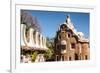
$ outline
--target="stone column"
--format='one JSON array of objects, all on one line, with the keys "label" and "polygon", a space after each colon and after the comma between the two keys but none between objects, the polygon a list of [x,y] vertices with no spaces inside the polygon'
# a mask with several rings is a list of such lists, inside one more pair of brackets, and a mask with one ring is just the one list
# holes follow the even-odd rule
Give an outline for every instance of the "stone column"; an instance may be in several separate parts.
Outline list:
[{"label": "stone column", "polygon": [[44,49],[44,37],[42,37],[42,43]]},{"label": "stone column", "polygon": [[23,32],[22,30],[23,34],[23,40],[25,44],[25,46],[28,46],[28,43],[25,35],[26,29],[26,25],[24,23],[23,28]]},{"label": "stone column", "polygon": [[35,35],[36,39],[36,48],[39,48],[39,41],[38,34],[40,33],[36,32],[36,37]]},{"label": "stone column", "polygon": [[44,48],[44,37],[42,35],[42,48]]},{"label": "stone column", "polygon": [[31,27],[29,30],[29,36],[30,34],[29,38],[30,38],[28,45],[30,47],[34,47],[33,36],[33,29]]},{"label": "stone column", "polygon": [[21,24],[21,46],[25,46],[25,42],[24,39],[25,41],[24,36],[24,29],[25,25],[23,24]]},{"label": "stone column", "polygon": [[43,50],[42,39],[42,35],[40,35],[40,46]]},{"label": "stone column", "polygon": [[44,38],[44,48],[46,49],[47,48],[46,43],[46,38]]}]

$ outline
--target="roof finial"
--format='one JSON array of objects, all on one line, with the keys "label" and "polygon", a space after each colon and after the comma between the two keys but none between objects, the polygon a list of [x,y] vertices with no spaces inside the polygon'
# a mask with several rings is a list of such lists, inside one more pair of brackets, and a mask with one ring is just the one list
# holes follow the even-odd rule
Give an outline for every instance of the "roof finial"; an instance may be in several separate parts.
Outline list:
[{"label": "roof finial", "polygon": [[68,14],[66,19],[66,23],[69,23],[67,24],[71,23],[70,15]]}]

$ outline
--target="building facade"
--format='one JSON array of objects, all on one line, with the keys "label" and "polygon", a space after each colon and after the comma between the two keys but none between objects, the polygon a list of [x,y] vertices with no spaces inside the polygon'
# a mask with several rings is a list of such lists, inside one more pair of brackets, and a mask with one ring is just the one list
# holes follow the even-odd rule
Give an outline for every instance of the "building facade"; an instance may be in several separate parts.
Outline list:
[{"label": "building facade", "polygon": [[55,61],[66,61],[81,60],[88,60],[90,57],[90,51],[89,44],[89,40],[85,38],[83,33],[81,32],[77,32],[77,31],[74,27],[73,23],[72,23],[69,15],[68,15],[65,22],[59,26],[59,28],[57,32],[56,31],[56,35],[54,41],[54,53]]}]

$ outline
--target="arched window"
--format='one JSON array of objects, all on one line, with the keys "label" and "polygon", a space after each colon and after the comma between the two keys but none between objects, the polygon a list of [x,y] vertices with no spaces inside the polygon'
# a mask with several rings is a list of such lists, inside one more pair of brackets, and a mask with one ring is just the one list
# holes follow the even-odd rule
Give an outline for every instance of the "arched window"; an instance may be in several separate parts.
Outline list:
[{"label": "arched window", "polygon": [[62,39],[60,48],[64,50],[65,48],[66,50],[66,44],[67,44],[65,40],[63,40]]},{"label": "arched window", "polygon": [[66,45],[61,45],[61,49],[64,50],[66,49]]}]

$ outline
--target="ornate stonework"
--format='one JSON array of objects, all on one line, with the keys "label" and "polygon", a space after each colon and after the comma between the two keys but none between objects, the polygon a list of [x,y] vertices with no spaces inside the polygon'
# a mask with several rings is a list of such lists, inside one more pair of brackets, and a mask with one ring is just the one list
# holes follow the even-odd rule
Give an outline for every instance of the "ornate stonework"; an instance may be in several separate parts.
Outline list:
[{"label": "ornate stonework", "polygon": [[23,48],[21,49],[35,50],[44,50],[48,49],[46,45],[46,39],[47,38],[43,37],[43,35],[36,31],[32,28],[29,28],[27,32],[26,29],[26,25],[25,24],[21,24],[21,47],[25,47],[27,48]]},{"label": "ornate stonework", "polygon": [[74,60],[88,60],[90,55],[89,52],[90,48],[89,50],[89,43],[88,39],[85,38],[83,33],[81,32],[77,32],[77,31],[74,27],[72,22],[71,21],[70,16],[67,16],[66,22],[65,22],[59,26],[59,29],[56,34],[54,42],[54,48],[55,54],[54,52],[55,59],[56,61],[60,61],[63,60],[61,61]]}]

